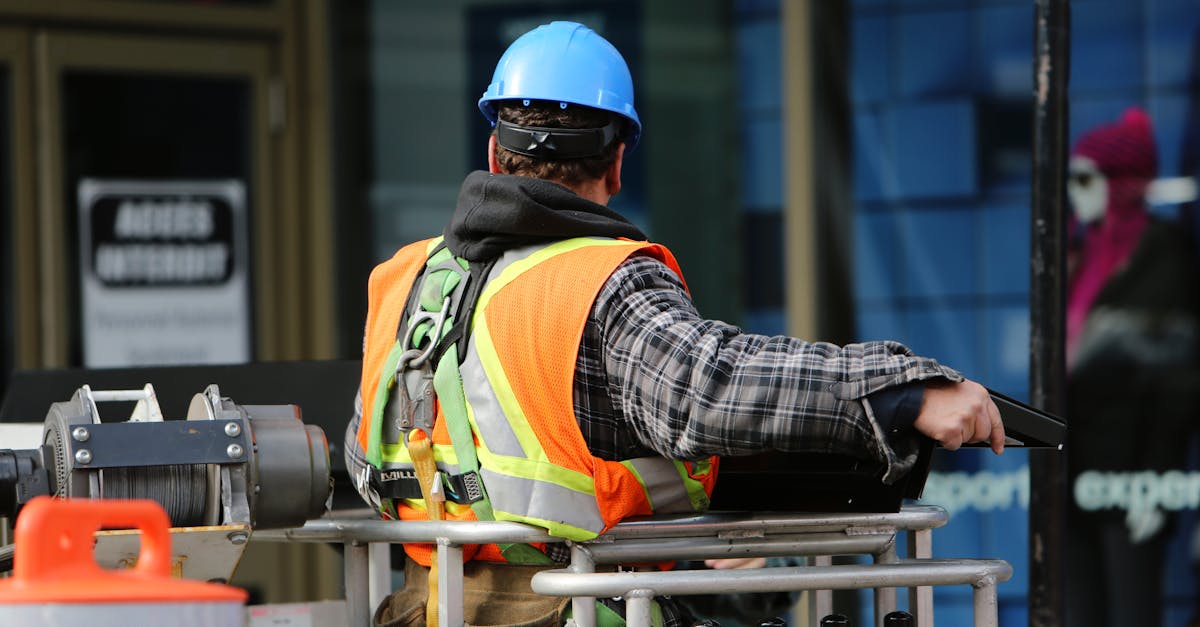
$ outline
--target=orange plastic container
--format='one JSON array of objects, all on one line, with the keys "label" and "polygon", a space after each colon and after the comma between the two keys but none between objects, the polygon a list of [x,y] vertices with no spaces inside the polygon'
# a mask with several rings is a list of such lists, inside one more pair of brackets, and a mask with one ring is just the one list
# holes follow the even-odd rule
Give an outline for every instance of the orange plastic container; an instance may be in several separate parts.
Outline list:
[{"label": "orange plastic container", "polygon": [[[132,625],[168,625],[190,627],[244,626],[246,591],[232,586],[171,578],[170,573],[172,557],[168,515],[158,503],[148,500],[97,500],[38,497],[29,502],[19,515],[15,530],[15,550],[12,578],[0,581],[0,625],[128,627]],[[136,567],[126,570],[107,570],[96,563],[93,554],[94,533],[104,527],[141,529],[141,543]]]}]

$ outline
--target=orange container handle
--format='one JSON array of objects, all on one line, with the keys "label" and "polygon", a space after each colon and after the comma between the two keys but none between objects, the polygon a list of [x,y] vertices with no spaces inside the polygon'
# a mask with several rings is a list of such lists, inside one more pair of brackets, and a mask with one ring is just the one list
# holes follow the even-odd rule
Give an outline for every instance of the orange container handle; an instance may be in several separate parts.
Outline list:
[{"label": "orange container handle", "polygon": [[169,577],[171,565],[170,521],[166,512],[158,502],[146,499],[122,500],[63,499],[44,496],[33,498],[22,510],[16,523],[14,538],[18,550],[14,554],[13,576],[26,581],[54,579],[66,570],[74,577],[106,573],[94,559],[94,533],[102,528],[135,528],[141,531],[140,549],[134,573],[155,577]]}]

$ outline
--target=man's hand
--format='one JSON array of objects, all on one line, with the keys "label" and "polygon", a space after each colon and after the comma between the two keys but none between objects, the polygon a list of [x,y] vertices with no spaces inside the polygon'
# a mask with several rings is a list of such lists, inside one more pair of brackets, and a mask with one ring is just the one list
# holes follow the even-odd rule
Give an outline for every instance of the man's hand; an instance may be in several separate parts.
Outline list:
[{"label": "man's hand", "polygon": [[746,557],[744,558],[734,558],[712,559],[705,560],[705,565],[710,568],[715,569],[741,569],[762,568],[766,566],[767,562],[766,558],[762,557]]},{"label": "man's hand", "polygon": [[998,455],[1003,451],[1005,440],[1004,427],[997,407],[984,387],[972,381],[966,380],[957,383],[946,381],[931,381],[926,384],[921,409],[913,425],[918,431],[935,440],[948,450],[955,450],[967,443],[989,441],[993,451]]}]

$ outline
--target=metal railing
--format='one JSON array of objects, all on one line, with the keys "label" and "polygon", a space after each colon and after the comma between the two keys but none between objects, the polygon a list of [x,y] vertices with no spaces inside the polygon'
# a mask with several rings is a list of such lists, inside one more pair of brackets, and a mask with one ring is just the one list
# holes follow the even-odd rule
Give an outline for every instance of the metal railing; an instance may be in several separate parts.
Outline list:
[{"label": "metal railing", "polygon": [[[910,506],[891,514],[761,514],[723,513],[625,522],[593,541],[570,544],[571,566],[540,572],[532,578],[535,593],[572,597],[572,614],[578,627],[595,627],[595,597],[625,597],[629,627],[650,627],[651,598],[662,595],[789,591],[814,591],[814,599],[809,604],[809,624],[816,626],[819,617],[832,612],[832,589],[874,589],[875,622],[897,607],[896,588],[908,588],[908,609],[919,627],[933,626],[932,585],[971,585],[974,589],[975,626],[997,627],[996,585],[1011,578],[1012,566],[1001,560],[971,559],[932,559],[932,530],[947,523],[946,511],[935,506]],[[438,546],[440,624],[444,627],[463,626],[462,545],[489,543],[566,542],[538,528],[510,522],[476,522],[390,521],[339,517],[314,520],[294,529],[254,532],[254,539],[275,541],[338,542],[345,544],[347,605],[352,627],[369,627],[373,609],[387,592],[387,551],[370,551],[369,545],[381,543],[435,542]],[[694,559],[773,556],[808,556],[809,566],[732,570],[641,572],[595,572],[597,565]],[[831,565],[833,555],[871,555],[873,564]],[[899,532],[906,532],[909,558],[899,559],[895,543]],[[372,586],[372,568],[377,579]]]}]

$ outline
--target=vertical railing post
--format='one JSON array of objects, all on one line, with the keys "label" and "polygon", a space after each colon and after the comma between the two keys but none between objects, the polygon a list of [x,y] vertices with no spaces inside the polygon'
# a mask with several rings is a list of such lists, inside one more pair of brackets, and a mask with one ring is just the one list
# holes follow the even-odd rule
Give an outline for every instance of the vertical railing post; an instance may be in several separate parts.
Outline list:
[{"label": "vertical railing post", "polygon": [[[1070,0],[1035,0],[1034,88],[1030,316],[1030,404],[1060,416],[1065,414],[1065,323],[1066,165],[1067,161]],[[1064,624],[1064,533],[1067,496],[1065,454],[1060,451],[1031,450],[1029,457],[1031,481],[1029,512],[1030,555],[1029,604],[1030,627],[1057,627]]]},{"label": "vertical railing post", "polygon": [[369,599],[369,546],[363,542],[354,541],[344,543],[344,582],[348,617],[350,627],[370,627],[372,620],[372,610]]}]

